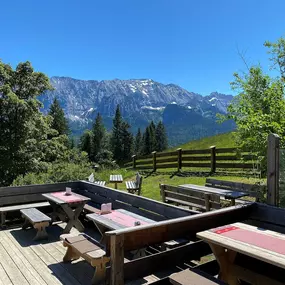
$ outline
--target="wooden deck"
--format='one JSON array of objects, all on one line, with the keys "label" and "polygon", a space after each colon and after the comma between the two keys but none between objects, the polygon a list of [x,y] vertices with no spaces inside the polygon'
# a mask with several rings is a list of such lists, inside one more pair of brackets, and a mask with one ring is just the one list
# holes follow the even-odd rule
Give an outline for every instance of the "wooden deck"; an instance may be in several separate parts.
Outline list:
[{"label": "wooden deck", "polygon": [[[49,239],[45,241],[32,241],[35,234],[35,229],[23,230],[19,227],[0,231],[0,285],[56,285],[60,284],[69,285],[90,285],[94,270],[87,262],[82,259],[68,263],[63,263],[62,260],[66,250],[63,246],[59,238],[66,223],[60,223],[48,228]],[[157,276],[153,275],[128,283],[131,284],[149,284],[160,279],[160,278],[168,275],[172,272],[166,272]],[[99,233],[92,229],[88,229],[88,234],[90,234],[98,240],[100,240]],[[71,233],[77,233],[77,229],[73,228]]]}]

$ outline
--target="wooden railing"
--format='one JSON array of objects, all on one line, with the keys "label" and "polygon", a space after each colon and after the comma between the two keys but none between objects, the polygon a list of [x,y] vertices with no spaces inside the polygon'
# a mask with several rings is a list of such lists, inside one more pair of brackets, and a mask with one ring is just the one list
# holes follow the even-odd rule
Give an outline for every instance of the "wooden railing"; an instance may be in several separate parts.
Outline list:
[{"label": "wooden railing", "polygon": [[236,170],[238,169],[243,170],[251,170],[256,173],[260,173],[260,162],[256,154],[253,154],[245,151],[241,152],[236,148],[217,148],[212,145],[209,149],[189,150],[191,149],[185,150],[180,148],[175,151],[167,152],[151,152],[153,153],[145,156],[132,155],[132,161],[125,164],[126,167],[141,170],[149,170],[156,171],[157,169],[174,168],[180,171],[184,168],[193,168],[197,169],[202,168],[208,168],[210,172],[216,172],[217,169]]}]

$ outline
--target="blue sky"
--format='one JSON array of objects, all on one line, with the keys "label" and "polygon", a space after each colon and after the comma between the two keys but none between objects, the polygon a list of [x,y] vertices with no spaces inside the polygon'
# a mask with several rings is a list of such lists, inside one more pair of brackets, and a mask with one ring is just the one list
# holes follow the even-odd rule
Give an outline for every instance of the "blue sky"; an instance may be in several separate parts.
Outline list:
[{"label": "blue sky", "polygon": [[268,56],[263,45],[265,40],[274,41],[285,34],[285,0],[125,0],[51,0],[47,1],[25,0],[1,1],[0,7],[1,15],[1,33],[0,58],[15,67],[18,62],[29,60],[36,69],[50,75],[68,76],[81,79],[108,79],[151,78],[163,83],[175,83],[191,91],[206,95],[213,91],[232,93],[229,86],[233,72],[246,70],[237,50],[243,53],[249,64],[261,64],[267,69],[269,65]]}]

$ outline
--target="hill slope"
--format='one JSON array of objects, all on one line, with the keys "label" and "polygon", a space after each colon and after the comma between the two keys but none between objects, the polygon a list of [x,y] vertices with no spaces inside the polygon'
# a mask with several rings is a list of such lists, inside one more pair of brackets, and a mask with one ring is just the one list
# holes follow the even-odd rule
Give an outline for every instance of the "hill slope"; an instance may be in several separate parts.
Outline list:
[{"label": "hill slope", "polygon": [[187,149],[205,149],[210,147],[211,146],[215,146],[218,148],[227,148],[236,147],[235,140],[235,133],[233,132],[229,132],[231,133],[226,133],[208,137],[203,138],[199,140],[194,140],[171,149],[172,150],[174,150],[178,148]]}]

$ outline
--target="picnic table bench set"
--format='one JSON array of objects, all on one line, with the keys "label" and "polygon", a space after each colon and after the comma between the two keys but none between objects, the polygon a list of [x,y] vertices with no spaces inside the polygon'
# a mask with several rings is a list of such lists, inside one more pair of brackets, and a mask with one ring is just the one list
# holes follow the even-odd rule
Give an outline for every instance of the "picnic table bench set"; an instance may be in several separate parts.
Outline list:
[{"label": "picnic table bench set", "polygon": [[[125,182],[128,193],[132,193],[133,194],[137,193],[140,197],[141,193],[142,179],[142,176],[138,173],[136,173],[136,177],[134,181],[127,181]],[[120,174],[115,174],[117,175],[111,174],[109,180],[110,183],[114,183],[114,189],[118,189],[118,185],[119,183],[123,183],[123,176]],[[105,186],[106,182],[107,181],[101,181],[95,180],[93,172],[88,178],[88,181],[100,186]]]}]

